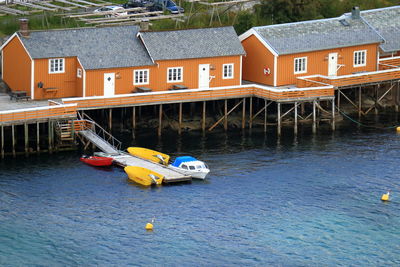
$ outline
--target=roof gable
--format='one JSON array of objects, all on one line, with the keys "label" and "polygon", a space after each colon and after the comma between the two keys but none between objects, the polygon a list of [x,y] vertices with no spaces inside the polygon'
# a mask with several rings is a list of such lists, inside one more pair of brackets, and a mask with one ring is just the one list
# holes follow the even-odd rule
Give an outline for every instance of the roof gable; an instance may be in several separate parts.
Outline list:
[{"label": "roof gable", "polygon": [[219,28],[211,28],[195,29],[172,31],[150,32],[140,32],[139,34],[143,41],[149,53],[154,60],[169,60],[184,59],[201,58],[227,56],[241,55],[246,54],[233,27],[221,27]]},{"label": "roof gable", "polygon": [[131,67],[152,65],[153,63],[142,44],[136,37],[138,30],[138,26],[121,26],[117,27],[91,28],[81,28],[64,30],[44,31],[31,32],[29,38],[19,37],[33,59],[61,57],[78,57],[84,69],[98,69],[124,67]]},{"label": "roof gable", "polygon": [[381,42],[382,38],[361,19],[353,19],[349,16],[344,16],[337,18],[327,19],[275,25],[258,27],[253,27],[254,31],[280,55],[299,53],[330,49],[344,47],[361,45]]}]

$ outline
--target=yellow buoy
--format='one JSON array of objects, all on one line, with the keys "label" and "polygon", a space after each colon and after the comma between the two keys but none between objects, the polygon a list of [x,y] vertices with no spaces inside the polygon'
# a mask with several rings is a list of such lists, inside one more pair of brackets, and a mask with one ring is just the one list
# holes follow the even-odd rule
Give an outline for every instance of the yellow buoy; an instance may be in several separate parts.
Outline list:
[{"label": "yellow buoy", "polygon": [[151,223],[147,223],[145,227],[145,229],[149,231],[153,230],[153,224]]},{"label": "yellow buoy", "polygon": [[399,125],[396,129],[397,132],[400,132],[400,127]]},{"label": "yellow buoy", "polygon": [[390,192],[388,191],[387,193],[382,195],[381,200],[384,201],[389,201]]}]

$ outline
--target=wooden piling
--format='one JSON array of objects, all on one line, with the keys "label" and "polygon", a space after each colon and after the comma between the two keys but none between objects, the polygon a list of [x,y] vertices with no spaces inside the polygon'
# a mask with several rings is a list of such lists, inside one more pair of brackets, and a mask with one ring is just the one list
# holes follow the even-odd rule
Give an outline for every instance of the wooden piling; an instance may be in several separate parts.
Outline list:
[{"label": "wooden piling", "polygon": [[267,103],[267,99],[264,99],[265,108],[264,111],[264,131],[266,134],[267,130],[267,107],[268,107]]},{"label": "wooden piling", "polygon": [[246,116],[245,117],[246,113],[246,98],[243,98],[242,114],[242,129],[244,129],[245,128]]},{"label": "wooden piling", "polygon": [[362,97],[361,86],[359,86],[359,110],[358,108],[359,117],[361,117],[362,113]]},{"label": "wooden piling", "polygon": [[24,133],[25,149],[25,156],[28,156],[29,154],[29,140],[28,131],[29,133],[28,125],[26,122],[24,125]]},{"label": "wooden piling", "polygon": [[298,131],[298,103],[296,102],[294,102],[294,114],[295,112],[294,117],[294,134],[297,135]]},{"label": "wooden piling", "polygon": [[12,151],[13,157],[16,157],[16,149],[15,145],[16,147],[15,131],[15,127],[14,125],[10,126],[12,127]]},{"label": "wooden piling", "polygon": [[48,122],[48,150],[51,155],[53,149],[52,146],[52,132],[51,134],[52,128],[52,122],[50,119]]},{"label": "wooden piling", "polygon": [[249,127],[251,130],[252,126],[253,118],[252,120],[253,114],[253,107],[252,102],[253,104],[253,99],[254,98],[250,97],[249,116]]},{"label": "wooden piling", "polygon": [[277,103],[277,113],[278,111],[277,118],[278,122],[276,123],[278,123],[277,132],[279,137],[281,134],[281,103]]},{"label": "wooden piling", "polygon": [[224,130],[227,131],[228,127],[228,120],[227,111],[228,113],[227,99],[225,99],[224,104]]},{"label": "wooden piling", "polygon": [[38,121],[36,124],[36,152],[39,153],[40,153],[40,124]]},{"label": "wooden piling", "polygon": [[332,120],[331,124],[333,132],[335,129],[335,101],[336,100],[332,99]]},{"label": "wooden piling", "polygon": [[4,127],[5,126],[1,125],[1,157],[3,160],[5,155],[4,150]]},{"label": "wooden piling", "polygon": [[109,112],[109,124],[108,122],[109,126],[109,130],[111,134],[112,130],[112,110],[110,107]]},{"label": "wooden piling", "polygon": [[158,136],[161,136],[162,130],[162,110],[163,106],[161,103],[159,106],[159,125],[158,132]]},{"label": "wooden piling", "polygon": [[206,124],[206,101],[203,101],[203,105],[202,118],[202,131],[205,132]]},{"label": "wooden piling", "polygon": [[134,140],[135,136],[136,122],[136,108],[135,105],[132,109],[132,137]]},{"label": "wooden piling", "polygon": [[316,100],[313,100],[313,118],[312,131],[315,135],[316,132]]},{"label": "wooden piling", "polygon": [[182,124],[182,110],[183,106],[182,108],[183,103],[179,103],[179,113],[178,118],[179,116],[178,121],[178,133],[181,134]]}]

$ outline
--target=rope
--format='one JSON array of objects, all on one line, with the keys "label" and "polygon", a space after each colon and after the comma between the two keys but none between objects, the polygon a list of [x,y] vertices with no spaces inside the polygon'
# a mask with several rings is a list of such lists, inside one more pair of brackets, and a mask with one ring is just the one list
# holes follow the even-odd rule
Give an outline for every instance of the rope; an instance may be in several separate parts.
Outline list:
[{"label": "rope", "polygon": [[366,125],[358,121],[357,121],[346,114],[337,107],[336,108],[339,112],[340,113],[345,117],[351,121],[363,127],[369,128],[380,129],[393,129],[399,127],[397,126],[380,127],[373,126],[367,125]]}]

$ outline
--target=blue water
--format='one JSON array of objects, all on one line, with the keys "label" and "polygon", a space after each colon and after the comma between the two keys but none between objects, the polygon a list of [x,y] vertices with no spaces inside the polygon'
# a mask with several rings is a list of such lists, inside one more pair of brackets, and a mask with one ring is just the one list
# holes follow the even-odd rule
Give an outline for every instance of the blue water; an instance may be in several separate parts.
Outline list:
[{"label": "blue water", "polygon": [[[84,165],[79,160],[80,152],[60,153],[5,160],[0,165],[0,266],[245,266],[359,266],[400,265],[400,181],[399,177],[400,137],[394,130],[368,130],[348,124],[346,129],[342,126],[335,132],[324,130],[313,136],[309,131],[310,126],[305,126],[298,136],[294,138],[291,127],[284,130],[282,138],[278,139],[271,131],[267,136],[256,130],[244,133],[232,131],[228,134],[218,132],[207,134],[186,133],[180,138],[170,132],[160,138],[145,132],[139,133],[136,142],[125,137],[125,145],[143,145],[175,155],[191,154],[205,160],[212,170],[207,180],[152,188],[144,188],[129,182],[123,170],[117,167],[104,170]],[[391,202],[383,203],[379,198],[388,189],[392,189]],[[154,232],[146,232],[143,226],[155,216]]]}]

